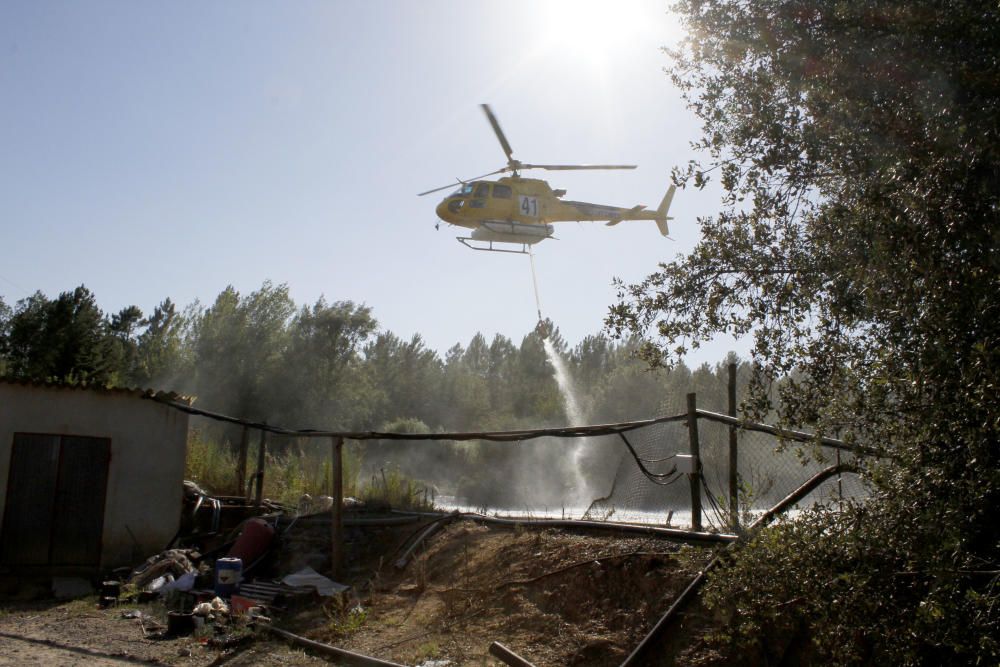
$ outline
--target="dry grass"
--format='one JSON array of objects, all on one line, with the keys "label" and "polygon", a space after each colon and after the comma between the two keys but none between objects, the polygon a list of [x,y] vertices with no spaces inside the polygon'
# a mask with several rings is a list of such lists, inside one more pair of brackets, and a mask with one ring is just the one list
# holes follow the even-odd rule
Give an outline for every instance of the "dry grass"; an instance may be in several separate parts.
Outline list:
[{"label": "dry grass", "polygon": [[[332,455],[329,440],[303,439],[278,439],[268,445],[265,458],[264,497],[294,506],[305,493],[313,496],[330,495],[332,491]],[[407,478],[397,469],[381,470],[379,474],[362,484],[357,481],[362,456],[357,448],[344,447],[344,496],[359,497],[369,504],[386,505],[401,509],[426,509],[430,507],[425,487]],[[185,478],[194,481],[210,492],[221,495],[243,495],[246,490],[236,489],[237,445],[210,437],[203,431],[194,429],[189,433]],[[253,438],[248,453],[248,479],[252,477],[257,457],[257,441]]]}]

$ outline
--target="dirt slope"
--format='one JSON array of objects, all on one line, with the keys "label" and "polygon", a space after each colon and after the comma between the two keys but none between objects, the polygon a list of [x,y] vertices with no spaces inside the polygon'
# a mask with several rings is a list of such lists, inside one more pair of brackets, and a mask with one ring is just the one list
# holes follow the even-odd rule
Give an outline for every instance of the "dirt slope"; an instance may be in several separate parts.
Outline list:
[{"label": "dirt slope", "polygon": [[430,540],[425,551],[402,572],[387,564],[359,600],[364,612],[306,612],[292,621],[292,626],[311,638],[408,665],[447,659],[454,665],[500,664],[486,654],[492,641],[499,641],[536,665],[617,665],[632,650],[689,580],[707,552],[687,550],[681,555],[676,544],[654,539],[579,535],[557,530],[512,530],[462,522],[451,525]]},{"label": "dirt slope", "polygon": [[[639,642],[709,556],[708,550],[688,548],[658,539],[575,534],[568,531],[498,528],[462,520],[447,527],[425,543],[422,552],[401,572],[391,565],[393,554],[382,555],[383,564],[359,563],[352,596],[309,605],[293,616],[275,619],[277,625],[313,639],[403,664],[431,667],[503,664],[488,655],[488,645],[497,640],[536,665],[617,665]],[[123,615],[123,608],[96,609],[96,596],[72,602],[0,602],[0,665],[66,664],[77,665],[169,664],[174,665],[317,665],[330,663],[260,635],[236,646],[217,646],[194,637],[164,639]],[[142,608],[152,624],[166,620],[162,603]],[[687,656],[680,663],[701,663],[706,656]],[[666,646],[661,656],[692,647]]]}]

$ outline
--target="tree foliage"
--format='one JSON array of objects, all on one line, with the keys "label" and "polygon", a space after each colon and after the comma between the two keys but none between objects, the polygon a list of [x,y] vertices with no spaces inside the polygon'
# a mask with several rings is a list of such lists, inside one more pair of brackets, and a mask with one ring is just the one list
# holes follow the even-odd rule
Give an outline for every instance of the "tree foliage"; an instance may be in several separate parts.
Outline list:
[{"label": "tree foliage", "polygon": [[[647,335],[644,355],[657,364],[719,331],[753,336],[758,375],[756,407],[767,408],[767,379],[786,376],[779,407],[785,421],[839,429],[884,449],[896,461],[876,475],[881,491],[869,504],[878,511],[854,510],[855,520],[816,517],[832,535],[852,545],[854,554],[825,550],[806,529],[786,528],[782,548],[807,554],[799,576],[783,581],[772,559],[759,559],[767,574],[747,588],[733,574],[719,584],[757,615],[778,604],[804,622],[824,652],[842,662],[997,661],[1000,603],[990,579],[962,573],[1000,568],[1000,531],[995,520],[1000,493],[1000,426],[995,397],[1000,371],[1000,55],[1000,7],[984,2],[682,0],[675,6],[690,35],[671,55],[669,73],[703,123],[702,149],[709,157],[674,174],[679,184],[699,188],[718,177],[725,193],[722,211],[700,221],[702,238],[692,252],[668,264],[639,284],[624,286],[607,322],[615,332]],[[831,578],[849,578],[852,594],[810,595],[811,586]],[[754,613],[734,621],[749,642]],[[823,611],[832,596],[845,608],[833,618]]]},{"label": "tree foliage", "polygon": [[[570,421],[538,333],[530,332],[517,344],[506,336],[475,334],[465,346],[458,342],[442,357],[417,334],[406,340],[380,327],[370,307],[349,301],[328,302],[322,297],[311,305],[295,305],[286,286],[266,282],[247,295],[227,286],[207,308],[196,302],[182,309],[167,297],[146,316],[134,305],[109,315],[98,309],[94,295],[83,285],[52,300],[39,292],[9,308],[0,300],[0,373],[11,378],[170,390],[193,396],[199,408],[290,427],[356,430],[384,428],[388,425],[418,423],[437,431],[470,431],[565,425]],[[552,323],[551,343],[565,359],[581,395],[579,399],[591,421],[619,421],[684,411],[684,395],[693,379],[702,378],[701,404],[723,410],[725,399],[724,371],[704,366],[693,373],[681,365],[670,373],[651,372],[633,356],[636,341],[615,342],[601,334],[586,337],[578,346],[569,347]]]},{"label": "tree foliage", "polygon": [[7,373],[13,377],[39,379],[47,381],[88,383],[102,385],[111,381],[114,368],[114,351],[110,327],[91,292],[83,285],[52,300],[39,292],[18,302],[6,324],[5,344]]}]

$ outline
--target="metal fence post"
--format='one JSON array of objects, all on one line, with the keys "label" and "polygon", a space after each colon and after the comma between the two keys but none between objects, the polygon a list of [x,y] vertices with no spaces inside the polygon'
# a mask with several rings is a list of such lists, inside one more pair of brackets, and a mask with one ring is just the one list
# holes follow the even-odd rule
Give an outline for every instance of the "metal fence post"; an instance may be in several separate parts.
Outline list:
[{"label": "metal fence post", "polygon": [[690,453],[695,463],[695,472],[689,475],[691,494],[691,515],[692,529],[696,531],[702,531],[701,481],[700,476],[701,465],[696,402],[696,393],[687,393],[687,423],[689,434],[689,441]]},{"label": "metal fence post", "polygon": [[255,475],[255,505],[259,507],[262,503],[266,448],[267,442],[266,438],[267,432],[263,428],[261,431],[257,455],[257,465]]},{"label": "metal fence post", "polygon": [[242,429],[240,444],[237,461],[236,478],[236,483],[237,495],[247,497],[246,479],[247,465],[247,460],[250,436],[248,427],[245,424]]},{"label": "metal fence post", "polygon": [[[739,531],[738,467],[738,451],[737,426],[729,425],[729,485],[729,497],[731,529],[735,532]],[[737,373],[737,364],[731,362],[728,367],[728,415],[735,418],[737,414],[736,389]]]},{"label": "metal fence post", "polygon": [[334,581],[341,581],[344,556],[343,513],[343,447],[344,441],[343,437],[335,437],[332,441],[332,483],[331,534],[331,567]]}]

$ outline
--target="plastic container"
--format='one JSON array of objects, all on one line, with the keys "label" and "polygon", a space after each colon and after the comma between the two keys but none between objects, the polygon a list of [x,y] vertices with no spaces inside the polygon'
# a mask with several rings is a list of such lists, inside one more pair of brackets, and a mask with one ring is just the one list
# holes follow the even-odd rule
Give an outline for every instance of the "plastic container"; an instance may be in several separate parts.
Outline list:
[{"label": "plastic container", "polygon": [[191,634],[195,628],[195,623],[192,614],[189,612],[169,611],[167,615],[167,635],[171,637],[176,637]]},{"label": "plastic container", "polygon": [[215,567],[215,592],[219,597],[228,598],[236,591],[241,578],[243,561],[239,558],[227,557],[217,559]]},{"label": "plastic container", "polygon": [[253,518],[246,521],[239,536],[229,552],[228,556],[241,559],[248,568],[265,554],[270,547],[274,539],[275,529],[264,520],[259,518]]}]

